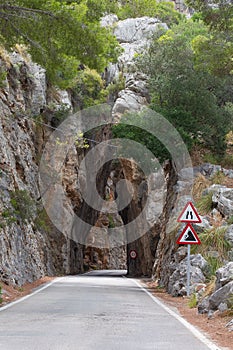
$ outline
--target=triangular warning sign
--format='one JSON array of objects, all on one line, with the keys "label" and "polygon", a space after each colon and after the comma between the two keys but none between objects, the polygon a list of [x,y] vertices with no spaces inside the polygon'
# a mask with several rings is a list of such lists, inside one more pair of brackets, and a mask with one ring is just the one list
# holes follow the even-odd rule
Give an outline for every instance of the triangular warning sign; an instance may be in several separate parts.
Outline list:
[{"label": "triangular warning sign", "polygon": [[184,229],[181,234],[179,238],[176,243],[179,244],[201,244],[201,242],[197,234],[193,228],[189,223]]},{"label": "triangular warning sign", "polygon": [[197,211],[194,206],[192,202],[188,202],[180,215],[177,221],[179,222],[196,223],[200,223],[202,222],[200,217],[197,212]]}]

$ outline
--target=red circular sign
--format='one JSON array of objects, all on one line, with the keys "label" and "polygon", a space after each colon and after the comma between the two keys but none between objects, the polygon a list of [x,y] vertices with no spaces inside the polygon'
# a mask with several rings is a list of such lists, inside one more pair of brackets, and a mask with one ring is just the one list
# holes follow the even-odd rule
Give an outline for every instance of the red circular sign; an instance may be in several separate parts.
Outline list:
[{"label": "red circular sign", "polygon": [[131,259],[136,259],[137,257],[137,252],[135,250],[131,250],[129,254],[130,254]]}]

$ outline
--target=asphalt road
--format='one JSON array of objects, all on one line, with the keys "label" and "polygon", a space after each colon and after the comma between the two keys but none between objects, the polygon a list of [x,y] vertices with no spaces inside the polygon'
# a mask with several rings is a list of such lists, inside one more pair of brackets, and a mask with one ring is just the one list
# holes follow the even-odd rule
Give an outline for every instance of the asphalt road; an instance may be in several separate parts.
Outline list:
[{"label": "asphalt road", "polygon": [[202,342],[187,328],[178,320],[170,314],[154,300],[133,280],[122,277],[122,272],[117,273],[113,272],[97,272],[85,275],[64,277],[58,280],[47,288],[28,298],[0,312],[0,349],[5,350],[141,350],[198,350],[219,349],[207,345]]}]

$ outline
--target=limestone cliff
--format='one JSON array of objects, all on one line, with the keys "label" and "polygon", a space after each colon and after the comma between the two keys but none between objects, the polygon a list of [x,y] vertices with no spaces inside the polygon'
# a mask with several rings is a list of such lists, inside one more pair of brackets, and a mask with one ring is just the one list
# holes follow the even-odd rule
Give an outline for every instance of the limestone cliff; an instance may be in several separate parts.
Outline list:
[{"label": "limestone cliff", "polygon": [[53,99],[47,88],[45,72],[42,68],[32,62],[28,56],[24,57],[16,52],[10,55],[6,54],[1,59],[1,65],[7,66],[7,75],[0,89],[0,228],[0,279],[6,282],[21,285],[27,281],[32,281],[45,275],[51,275],[76,272],[80,272],[82,268],[79,262],[80,249],[77,244],[66,238],[58,231],[51,224],[43,209],[40,199],[41,195],[38,186],[38,164],[45,141],[51,131],[39,123],[39,115],[44,112],[49,105],[57,106],[65,104],[71,106],[66,92],[57,91]]}]

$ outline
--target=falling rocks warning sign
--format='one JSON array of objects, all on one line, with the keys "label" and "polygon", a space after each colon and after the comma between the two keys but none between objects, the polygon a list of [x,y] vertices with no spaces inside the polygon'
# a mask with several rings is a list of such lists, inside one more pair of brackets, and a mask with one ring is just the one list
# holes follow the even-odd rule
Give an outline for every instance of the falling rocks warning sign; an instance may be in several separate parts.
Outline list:
[{"label": "falling rocks warning sign", "polygon": [[187,225],[186,225],[179,238],[177,241],[177,244],[201,244],[201,242],[198,236],[193,227],[189,224]]}]

